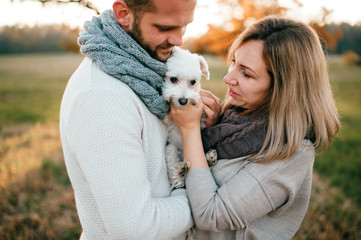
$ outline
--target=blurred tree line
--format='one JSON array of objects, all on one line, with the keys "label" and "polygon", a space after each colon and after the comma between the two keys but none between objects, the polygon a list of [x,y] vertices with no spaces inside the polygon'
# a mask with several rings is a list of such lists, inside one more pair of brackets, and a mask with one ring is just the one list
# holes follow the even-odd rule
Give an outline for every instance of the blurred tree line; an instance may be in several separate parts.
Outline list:
[{"label": "blurred tree line", "polygon": [[[272,15],[283,16],[287,13],[288,9],[280,6],[277,0],[218,0],[219,6],[226,6],[227,16],[229,17],[222,26],[209,25],[209,31],[199,38],[188,41],[186,47],[195,52],[204,53],[210,53],[225,56],[229,47],[236,35],[243,31],[247,25],[265,16]],[[0,28],[0,53],[48,52],[71,51],[77,52],[79,48],[76,41],[80,28],[73,29],[65,25],[48,25],[46,26],[24,27],[16,26]],[[330,53],[341,54],[347,51],[351,51],[361,56],[361,23],[357,25],[351,25],[346,23],[326,25],[324,20],[331,12],[324,8],[321,19],[317,21],[313,21],[309,23],[318,33],[323,41],[325,48]],[[34,1],[39,1],[44,4],[55,2],[60,4],[71,3],[76,3],[93,10],[99,14],[98,9],[94,6],[90,0],[31,0]],[[291,0],[297,5],[301,7],[303,5],[297,0]]]},{"label": "blurred tree line", "polygon": [[[188,47],[192,49],[195,52],[201,52],[213,53],[218,55],[225,56],[230,45],[235,37],[241,32],[250,24],[255,21],[269,15],[281,16],[285,16],[289,9],[280,6],[278,0],[270,0],[266,1],[262,0],[218,0],[219,5],[229,6],[226,13],[229,13],[230,18],[226,23],[221,26],[209,25],[209,29],[207,33],[193,41]],[[357,25],[351,25],[347,23],[326,25],[326,18],[332,13],[324,7],[322,10],[320,19],[309,22],[309,25],[313,27],[321,38],[325,49],[330,53],[341,54],[347,51],[351,51],[361,55],[361,22]],[[292,0],[297,6],[302,7],[302,4],[297,0]]]},{"label": "blurred tree line", "polygon": [[[21,53],[46,52],[62,52],[67,51],[78,52],[80,47],[76,44],[80,29],[78,28],[71,28],[65,25],[45,25],[32,27],[15,25],[16,26],[7,26],[0,29],[0,54]],[[341,24],[336,24],[326,25],[320,30],[325,29],[322,38],[326,36],[334,41],[328,40],[332,44],[332,48],[328,47],[328,53],[341,54],[350,50],[361,56],[361,24],[357,25],[351,25],[346,22]],[[233,38],[232,34],[226,33],[221,34],[218,32],[223,30],[211,25],[207,34],[197,39],[193,39],[194,42],[191,45],[192,51],[199,52],[205,52],[224,55]],[[335,34],[342,35],[338,38],[333,38]],[[238,31],[233,34],[238,34]]]},{"label": "blurred tree line", "polygon": [[359,55],[361,55],[361,23],[357,25],[352,25],[345,23],[343,23],[338,25],[334,24],[326,26],[331,30],[329,31],[335,31],[335,29],[340,28],[342,31],[343,37],[338,41],[336,46],[331,52],[338,54],[341,54],[347,51],[353,50],[351,51],[353,51]]},{"label": "blurred tree line", "polygon": [[0,54],[19,53],[49,52],[58,52],[71,51],[78,52],[79,48],[76,40],[78,36],[79,32],[78,28],[73,29],[66,25],[44,25],[31,27],[15,25],[16,26],[5,26],[0,29]]}]

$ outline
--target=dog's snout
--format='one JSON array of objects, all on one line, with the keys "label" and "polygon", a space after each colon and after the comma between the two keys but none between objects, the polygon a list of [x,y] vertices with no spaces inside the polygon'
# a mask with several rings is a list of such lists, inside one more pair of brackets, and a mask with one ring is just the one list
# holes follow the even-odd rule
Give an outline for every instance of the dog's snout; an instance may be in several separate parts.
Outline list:
[{"label": "dog's snout", "polygon": [[180,105],[186,105],[188,101],[188,99],[184,98],[180,98],[178,101]]}]

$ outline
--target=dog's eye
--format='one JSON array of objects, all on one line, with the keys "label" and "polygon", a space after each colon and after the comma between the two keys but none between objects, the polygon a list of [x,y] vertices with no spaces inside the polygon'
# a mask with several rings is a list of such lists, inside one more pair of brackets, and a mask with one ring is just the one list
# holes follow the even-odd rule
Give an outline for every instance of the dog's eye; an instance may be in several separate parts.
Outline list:
[{"label": "dog's eye", "polygon": [[190,85],[195,85],[196,84],[196,80],[192,80],[188,83],[190,83]]},{"label": "dog's eye", "polygon": [[177,83],[178,81],[179,80],[175,77],[171,77],[170,80],[172,83]]}]

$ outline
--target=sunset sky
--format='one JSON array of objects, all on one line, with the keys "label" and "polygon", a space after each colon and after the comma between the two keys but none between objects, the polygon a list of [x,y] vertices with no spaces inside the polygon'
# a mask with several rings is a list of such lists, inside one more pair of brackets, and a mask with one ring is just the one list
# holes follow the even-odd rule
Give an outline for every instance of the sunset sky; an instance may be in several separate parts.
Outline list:
[{"label": "sunset sky", "polygon": [[[95,13],[76,4],[64,4],[62,5],[50,4],[43,7],[39,2],[33,1],[26,1],[14,0],[11,4],[11,0],[0,0],[0,7],[1,11],[0,18],[0,26],[18,24],[28,25],[56,23],[64,23],[74,27],[81,26],[84,21],[90,19]],[[328,19],[328,22],[346,22],[354,24],[361,21],[361,0],[300,0],[304,7],[299,8],[294,4],[292,0],[279,0],[280,5],[291,8],[289,15],[294,18],[307,22],[311,19],[318,19],[321,15],[321,6],[333,11]],[[227,9],[220,9],[215,0],[198,0],[198,6],[196,10],[194,22],[190,24],[186,32],[186,36],[195,36],[206,32],[207,28],[207,24],[212,23],[218,25],[222,23],[224,18],[223,14],[227,13]],[[102,11],[111,7],[114,0],[93,0],[92,2]]]}]

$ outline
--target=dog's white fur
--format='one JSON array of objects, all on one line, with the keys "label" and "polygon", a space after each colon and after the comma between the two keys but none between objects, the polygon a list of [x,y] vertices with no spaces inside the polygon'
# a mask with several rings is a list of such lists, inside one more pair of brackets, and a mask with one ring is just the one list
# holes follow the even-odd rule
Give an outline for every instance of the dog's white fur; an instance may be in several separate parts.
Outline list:
[{"label": "dog's white fur", "polygon": [[[196,104],[200,98],[199,92],[201,88],[200,82],[203,74],[209,81],[209,74],[208,65],[205,59],[199,55],[190,53],[189,51],[174,47],[173,49],[172,56],[166,61],[168,69],[162,91],[164,99],[178,108],[182,108],[190,104]],[[184,186],[185,175],[188,169],[187,163],[184,163],[182,157],[182,150],[183,150],[181,134],[177,126],[173,123],[168,115],[163,120],[168,127],[168,141],[165,154],[170,182],[173,188],[179,188]],[[216,158],[216,153],[214,150],[206,154],[208,162],[213,165]]]}]

